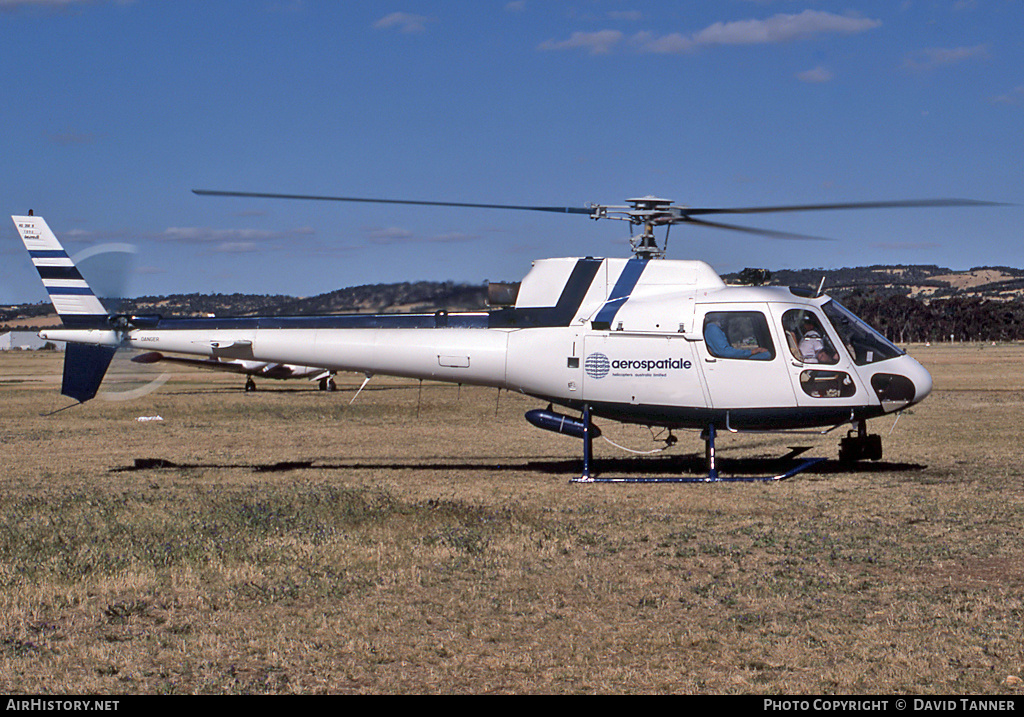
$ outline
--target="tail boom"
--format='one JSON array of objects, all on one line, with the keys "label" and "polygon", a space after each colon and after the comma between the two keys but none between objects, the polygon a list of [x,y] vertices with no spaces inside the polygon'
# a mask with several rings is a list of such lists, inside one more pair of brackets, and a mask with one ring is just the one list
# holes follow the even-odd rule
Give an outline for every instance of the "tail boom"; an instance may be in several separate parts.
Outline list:
[{"label": "tail boom", "polygon": [[117,331],[98,329],[46,329],[39,332],[39,337],[48,341],[60,341],[70,343],[98,345],[116,348],[120,345],[121,341]]}]

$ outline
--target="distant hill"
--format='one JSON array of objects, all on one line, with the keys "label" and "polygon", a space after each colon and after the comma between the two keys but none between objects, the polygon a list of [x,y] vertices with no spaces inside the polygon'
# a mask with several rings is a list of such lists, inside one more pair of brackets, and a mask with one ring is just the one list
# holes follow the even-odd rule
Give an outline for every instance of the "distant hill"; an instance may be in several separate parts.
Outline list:
[{"label": "distant hill", "polygon": [[[837,299],[870,324],[898,343],[959,340],[1024,340],[1024,270],[1007,267],[978,267],[962,272],[932,265],[910,266],[877,266],[836,269],[779,270],[771,273],[766,285],[798,286],[816,288],[823,283],[823,292]],[[728,282],[738,282],[744,272],[722,276]]]},{"label": "distant hill", "polygon": [[[978,267],[963,272],[933,265],[891,266],[876,266],[834,269],[772,270],[769,285],[818,287],[824,277],[824,292],[839,298],[857,291],[871,290],[878,294],[892,294],[928,300],[954,297],[999,300],[1012,300],[1024,297],[1024,270],[1007,267]],[[728,282],[738,281],[740,272],[722,276]]]},{"label": "distant hill", "polygon": [[486,309],[486,284],[473,285],[450,282],[424,282],[366,285],[347,288],[309,298],[283,301],[271,311],[273,315],[335,314],[344,313],[432,312],[437,310],[462,311]]},{"label": "distant hill", "polygon": [[[118,312],[141,314],[158,314],[168,317],[204,316],[300,315],[358,313],[430,312],[440,310],[465,311],[486,309],[486,284],[475,285],[451,282],[430,282],[424,281],[351,287],[308,298],[278,295],[222,294],[177,294],[166,296],[147,296],[122,301]],[[59,323],[49,302],[0,307],[0,329],[17,329],[39,328]]]},{"label": "distant hill", "polygon": [[425,282],[366,285],[342,289],[308,298],[235,294],[229,295],[173,295],[165,297],[143,297],[125,302],[123,311],[137,313],[156,313],[166,316],[189,316],[214,314],[218,316],[338,314],[345,313],[389,313],[393,312],[480,309],[485,307],[486,286],[424,281]]}]

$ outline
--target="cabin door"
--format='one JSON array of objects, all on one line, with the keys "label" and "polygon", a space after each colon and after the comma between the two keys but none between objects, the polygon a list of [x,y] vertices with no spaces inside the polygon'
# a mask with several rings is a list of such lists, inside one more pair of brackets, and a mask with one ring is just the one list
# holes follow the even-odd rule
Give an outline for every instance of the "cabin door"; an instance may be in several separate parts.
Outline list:
[{"label": "cabin door", "polygon": [[796,401],[787,364],[788,349],[784,354],[766,304],[709,304],[696,306],[696,320],[694,330],[703,332],[704,341],[696,343],[699,362],[708,388],[711,407],[719,409],[795,407]]},{"label": "cabin door", "polygon": [[858,406],[868,402],[868,393],[861,384],[856,370],[849,357],[848,352],[827,324],[816,312],[805,306],[781,307],[773,305],[777,322],[782,328],[786,343],[780,352],[784,353],[798,405],[809,407]]}]

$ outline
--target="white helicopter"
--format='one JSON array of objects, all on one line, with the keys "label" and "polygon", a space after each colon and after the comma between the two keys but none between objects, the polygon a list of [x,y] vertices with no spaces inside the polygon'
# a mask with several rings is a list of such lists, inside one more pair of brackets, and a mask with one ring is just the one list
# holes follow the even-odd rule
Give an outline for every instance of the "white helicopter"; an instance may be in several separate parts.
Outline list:
[{"label": "white helicopter", "polygon": [[[94,396],[116,349],[121,346],[190,355],[319,366],[332,371],[351,371],[493,387],[521,392],[551,404],[525,415],[533,425],[583,439],[583,467],[575,481],[670,481],[681,482],[782,480],[823,459],[806,459],[784,473],[767,477],[720,476],[715,462],[716,432],[815,430],[821,433],[852,425],[840,445],[840,460],[880,459],[881,437],[867,432],[867,420],[902,410],[923,400],[932,390],[932,377],[921,364],[821,291],[761,286],[729,286],[703,261],[667,260],[654,235],[655,227],[688,224],[787,238],[814,238],[711,221],[706,215],[854,209],[992,205],[974,200],[945,199],[741,208],[691,208],[652,196],[627,200],[626,206],[548,207],[194,190],[201,195],[528,210],[586,215],[593,219],[619,219],[644,228],[632,241],[633,258],[560,258],[537,260],[508,303],[485,312],[245,318],[164,319],[157,315],[107,315],[43,219],[34,215],[12,217],[65,327],[39,332],[44,339],[68,342],[62,393],[82,402]],[[669,429],[699,429],[705,444],[706,476],[662,479],[602,478],[593,470],[592,441],[600,432],[593,417]],[[552,410],[555,404],[579,413],[579,418]]]}]

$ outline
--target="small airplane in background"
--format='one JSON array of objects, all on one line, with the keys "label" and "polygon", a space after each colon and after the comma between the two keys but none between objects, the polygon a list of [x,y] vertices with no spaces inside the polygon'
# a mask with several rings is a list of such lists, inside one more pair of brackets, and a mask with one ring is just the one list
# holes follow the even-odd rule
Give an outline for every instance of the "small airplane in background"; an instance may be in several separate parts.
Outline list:
[{"label": "small airplane in background", "polygon": [[[840,444],[840,461],[877,460],[882,456],[881,436],[867,433],[867,420],[898,412],[925,399],[932,389],[932,377],[922,365],[832,298],[815,289],[727,285],[705,261],[666,260],[653,230],[680,223],[792,239],[816,238],[723,223],[708,216],[802,211],[990,205],[974,200],[922,200],[736,208],[686,207],[652,196],[627,200],[627,206],[590,205],[586,208],[500,205],[228,192],[195,191],[207,195],[529,210],[584,215],[592,219],[616,219],[644,229],[632,240],[633,258],[558,258],[539,260],[506,302],[487,311],[452,313],[165,319],[157,315],[108,315],[41,216],[12,216],[65,328],[42,331],[41,338],[67,342],[62,393],[82,402],[93,398],[119,346],[240,361],[292,364],[508,389],[535,397],[550,405],[527,413],[526,419],[537,427],[583,439],[583,470],[577,481],[696,482],[727,480],[781,480],[825,458],[804,460],[787,472],[769,477],[720,476],[715,463],[716,433],[808,431],[821,434],[852,425]],[[595,477],[592,464],[592,439],[600,433],[594,418],[667,429],[666,446],[676,442],[673,429],[698,429],[705,446],[707,473],[704,478],[633,479]],[[577,417],[553,411],[555,403],[581,414]]]},{"label": "small airplane in background", "polygon": [[256,391],[257,387],[254,378],[258,377],[279,380],[303,378],[317,382],[321,391],[336,391],[335,372],[323,368],[237,359],[218,358],[200,359],[169,356],[159,352],[147,352],[131,358],[134,363],[145,364],[168,363],[239,374],[247,376],[244,388],[246,392]]}]

